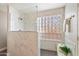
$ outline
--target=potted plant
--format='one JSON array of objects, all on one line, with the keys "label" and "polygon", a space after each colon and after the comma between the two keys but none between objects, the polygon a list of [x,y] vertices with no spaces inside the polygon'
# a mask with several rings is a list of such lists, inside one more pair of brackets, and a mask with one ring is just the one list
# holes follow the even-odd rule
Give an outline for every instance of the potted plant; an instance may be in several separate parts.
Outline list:
[{"label": "potted plant", "polygon": [[66,56],[70,56],[71,55],[71,51],[70,48],[69,48],[66,46],[61,46],[63,47],[58,47],[60,48],[60,52],[64,54]]}]

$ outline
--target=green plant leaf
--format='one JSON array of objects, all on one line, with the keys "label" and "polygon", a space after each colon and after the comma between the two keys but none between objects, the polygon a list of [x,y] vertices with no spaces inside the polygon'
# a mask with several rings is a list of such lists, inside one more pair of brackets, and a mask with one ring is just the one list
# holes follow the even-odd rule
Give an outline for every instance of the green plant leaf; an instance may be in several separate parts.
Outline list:
[{"label": "green plant leaf", "polygon": [[64,46],[59,48],[65,53],[63,54],[68,55],[70,53],[71,53],[70,47],[69,49],[67,46]]}]

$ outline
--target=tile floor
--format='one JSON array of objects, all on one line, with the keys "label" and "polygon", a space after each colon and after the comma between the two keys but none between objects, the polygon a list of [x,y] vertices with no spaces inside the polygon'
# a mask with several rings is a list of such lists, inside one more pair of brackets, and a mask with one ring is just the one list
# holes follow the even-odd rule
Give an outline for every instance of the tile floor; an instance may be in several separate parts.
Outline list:
[{"label": "tile floor", "polygon": [[42,57],[43,56],[57,56],[57,52],[55,51],[53,51],[41,49],[40,52]]}]

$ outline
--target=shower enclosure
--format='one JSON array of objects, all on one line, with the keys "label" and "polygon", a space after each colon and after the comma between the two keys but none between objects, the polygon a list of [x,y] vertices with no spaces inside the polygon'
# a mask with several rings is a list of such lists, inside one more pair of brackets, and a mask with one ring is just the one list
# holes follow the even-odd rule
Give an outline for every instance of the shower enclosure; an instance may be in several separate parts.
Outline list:
[{"label": "shower enclosure", "polygon": [[[63,26],[64,12],[64,7],[60,7],[62,8],[49,9],[44,11],[38,11],[37,24],[38,39],[39,41],[39,51],[40,51],[39,55],[44,56],[54,56],[55,55],[56,57],[57,53],[57,46],[59,43],[63,43],[64,41],[64,37]],[[45,6],[41,6],[42,8]],[[50,5],[52,4],[47,4]],[[39,9],[39,6],[38,7]]]},{"label": "shower enclosure", "polygon": [[[9,17],[10,15],[9,19],[8,24],[9,22],[8,27],[8,44],[7,42],[8,48],[8,55],[42,55],[42,53],[40,53],[42,50],[43,49],[51,51],[53,51],[52,53],[56,52],[55,53],[56,56],[57,54],[57,46],[58,44],[63,42],[64,41],[63,36],[63,27],[64,11],[64,7],[52,9],[52,8],[50,9],[40,10],[42,6],[38,6],[42,4],[28,3],[24,4],[20,3],[22,4],[9,4],[8,9],[9,7]],[[53,4],[48,4],[48,6],[52,5]],[[46,3],[45,5],[47,5]],[[45,7],[44,5],[43,7]],[[26,6],[28,7],[25,7]]]}]

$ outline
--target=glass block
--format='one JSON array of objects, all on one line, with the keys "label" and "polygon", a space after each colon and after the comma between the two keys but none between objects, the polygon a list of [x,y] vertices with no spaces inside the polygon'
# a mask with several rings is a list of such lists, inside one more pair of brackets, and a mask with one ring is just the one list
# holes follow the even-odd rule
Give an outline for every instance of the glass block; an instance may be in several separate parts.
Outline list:
[{"label": "glass block", "polygon": [[[41,33],[46,33],[42,36],[41,37],[49,39],[47,38],[52,39],[62,38],[61,37],[60,32],[61,34],[63,29],[62,26],[63,28],[62,24],[63,26],[62,22],[64,21],[62,21],[60,16],[55,16],[57,15],[53,16],[41,16],[43,17],[39,18],[41,20],[37,22],[38,24],[39,25],[40,25],[38,29],[39,31],[39,28]],[[47,33],[48,33],[48,34],[47,35]],[[51,33],[53,34],[50,34]]]}]

